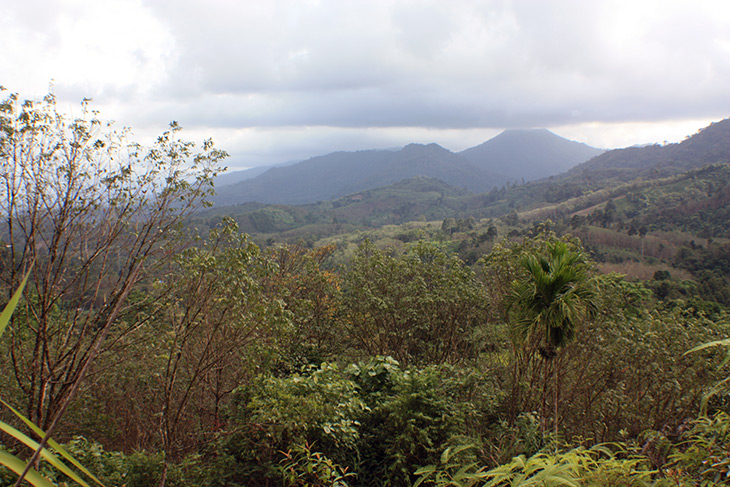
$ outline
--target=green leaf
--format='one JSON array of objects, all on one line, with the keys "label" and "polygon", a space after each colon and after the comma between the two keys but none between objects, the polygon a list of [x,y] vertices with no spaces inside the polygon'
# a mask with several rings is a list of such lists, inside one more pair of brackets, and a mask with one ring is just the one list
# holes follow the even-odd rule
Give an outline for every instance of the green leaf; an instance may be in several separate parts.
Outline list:
[{"label": "green leaf", "polygon": [[[104,484],[78,461],[74,458],[59,444],[50,437],[47,442],[48,445],[55,450],[64,458],[99,485],[104,487]],[[0,402],[9,409],[35,433],[41,438],[45,438],[45,432],[38,427],[31,421],[11,406],[1,399]]]},{"label": "green leaf", "polygon": [[30,274],[30,268],[22,280],[22,281],[18,289],[16,290],[11,299],[7,304],[4,309],[0,315],[0,337],[3,334],[9,322],[11,317],[15,310],[22,294],[22,293]]},{"label": "green leaf", "polygon": [[[84,487],[89,487],[89,485],[66,465],[55,455],[48,450],[44,448],[40,455],[54,467],[76,482]],[[0,422],[0,429],[24,444],[33,450],[37,449],[40,444],[15,428],[1,421]]]},{"label": "green leaf", "polygon": [[701,350],[712,347],[719,347],[717,346],[725,347],[730,346],[730,339],[722,339],[724,340],[719,340],[706,343],[699,345],[685,352],[683,355],[685,355]]},{"label": "green leaf", "polygon": [[430,465],[419,469],[414,472],[415,475],[421,475],[415,482],[413,487],[418,487],[422,483],[430,478],[432,474],[436,472],[436,466]]},{"label": "green leaf", "polygon": [[[0,450],[0,465],[3,465],[20,476],[25,469],[28,463],[23,461],[11,454],[1,449]],[[47,479],[39,474],[36,470],[31,469],[26,473],[25,480],[36,487],[54,487],[56,486]]]}]

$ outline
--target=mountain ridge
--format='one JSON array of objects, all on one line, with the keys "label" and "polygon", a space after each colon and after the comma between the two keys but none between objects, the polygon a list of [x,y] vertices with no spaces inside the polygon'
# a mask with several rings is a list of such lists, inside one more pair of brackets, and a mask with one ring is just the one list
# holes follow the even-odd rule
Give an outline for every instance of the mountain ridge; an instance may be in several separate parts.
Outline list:
[{"label": "mountain ridge", "polygon": [[[398,150],[365,150],[350,152],[341,151],[311,158],[292,165],[273,167],[255,177],[220,187],[214,199],[215,205],[234,205],[253,201],[271,204],[304,204],[340,198],[348,194],[389,185],[418,175],[442,180],[450,185],[467,189],[475,193],[485,192],[512,182],[537,179],[542,175],[549,176],[561,173],[564,167],[574,165],[602,151],[558,136],[544,129],[524,131],[506,131],[491,140],[461,153],[452,152],[435,143],[425,144],[409,144]],[[577,147],[581,155],[575,155]]]},{"label": "mountain ridge", "polygon": [[723,119],[698,130],[695,134],[689,136],[682,142],[664,145],[657,144],[643,147],[632,147],[608,151],[567,171],[565,177],[578,176],[593,180],[615,178],[621,181],[626,181],[639,177],[666,177],[713,163],[730,161],[730,119]]}]

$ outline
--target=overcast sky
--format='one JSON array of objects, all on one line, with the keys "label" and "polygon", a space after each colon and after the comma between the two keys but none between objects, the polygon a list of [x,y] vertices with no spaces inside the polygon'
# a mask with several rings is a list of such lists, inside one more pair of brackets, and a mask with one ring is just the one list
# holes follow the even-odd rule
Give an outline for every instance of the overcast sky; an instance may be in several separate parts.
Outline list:
[{"label": "overcast sky", "polygon": [[0,84],[24,98],[42,97],[51,82],[63,108],[74,111],[83,97],[91,97],[103,117],[132,128],[141,140],[162,132],[171,120],[179,121],[190,139],[212,138],[232,155],[229,165],[240,167],[293,161],[338,150],[400,147],[410,142],[437,143],[456,152],[478,144],[509,128],[545,127],[564,137],[607,149],[649,142],[678,141],[714,121],[730,116],[730,1],[726,0],[473,0],[0,0]]}]

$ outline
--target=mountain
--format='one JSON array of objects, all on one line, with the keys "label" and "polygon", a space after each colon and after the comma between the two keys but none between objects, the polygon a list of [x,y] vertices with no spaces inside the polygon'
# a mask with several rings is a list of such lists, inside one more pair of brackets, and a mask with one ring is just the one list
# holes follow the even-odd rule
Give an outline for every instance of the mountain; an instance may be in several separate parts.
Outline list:
[{"label": "mountain", "polygon": [[[264,234],[281,233],[281,238],[310,238],[417,220],[440,221],[446,218],[475,219],[499,218],[508,215],[516,222],[543,221],[547,219],[571,226],[574,232],[586,225],[598,228],[581,234],[580,238],[597,245],[604,245],[608,234],[618,242],[633,236],[626,231],[673,231],[677,229],[700,238],[728,238],[730,195],[730,122],[724,119],[701,130],[681,143],[663,146],[634,147],[606,152],[560,175],[522,184],[500,186],[479,194],[434,178],[421,176],[399,179],[409,168],[408,162],[421,168],[442,168],[437,162],[443,154],[463,162],[462,158],[434,144],[429,146],[409,145],[399,151],[370,151],[330,154],[294,166],[320,165],[327,169],[327,164],[357,159],[351,168],[356,180],[366,179],[373,167],[382,172],[386,161],[393,163],[391,177],[399,181],[371,189],[347,192],[345,196],[303,205],[249,203],[231,207],[218,206],[200,214],[200,228],[210,227],[226,215],[233,216],[246,232]],[[647,255],[661,255],[660,246],[653,250],[647,243]],[[340,183],[348,181],[345,176],[335,171]],[[642,244],[638,236],[631,245]]]},{"label": "mountain", "polygon": [[609,151],[573,168],[565,176],[579,176],[584,179],[596,181],[606,181],[610,179],[616,179],[620,181],[629,181],[638,177],[647,178],[657,178],[670,176],[710,164],[730,161],[730,119],[724,119],[700,130],[680,143],[642,147],[633,147]]},{"label": "mountain", "polygon": [[471,191],[480,192],[505,183],[505,178],[476,167],[463,157],[435,144],[410,144],[398,151],[372,150],[353,152],[339,152],[317,157],[286,167],[275,167],[256,177],[230,185],[220,187],[214,200],[217,205],[231,205],[254,201],[265,203],[290,204],[302,204],[334,199],[356,192],[393,184],[404,179],[421,176],[439,179],[453,186],[466,188]]},{"label": "mountain", "polygon": [[603,150],[563,138],[545,129],[530,129],[528,130],[506,130],[499,135],[477,146],[465,150],[459,153],[480,169],[501,174],[513,181],[531,181],[559,174],[604,152]]},{"label": "mountain", "polygon": [[456,154],[436,144],[410,144],[399,150],[368,150],[353,152],[338,152],[316,157],[285,167],[274,167],[259,175],[229,184],[219,184],[214,202],[218,205],[235,205],[253,201],[272,204],[303,204],[339,198],[349,194],[392,184],[405,179],[422,176],[441,180],[450,185],[467,189],[474,192],[484,192],[511,182],[523,180],[528,181],[558,174],[604,151],[565,139],[543,129],[535,130],[509,130],[480,145]]}]

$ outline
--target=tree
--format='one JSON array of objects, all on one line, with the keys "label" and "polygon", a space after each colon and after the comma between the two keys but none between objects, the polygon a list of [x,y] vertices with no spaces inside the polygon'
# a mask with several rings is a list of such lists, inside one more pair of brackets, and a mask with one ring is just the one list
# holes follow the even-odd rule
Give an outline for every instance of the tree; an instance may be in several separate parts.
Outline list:
[{"label": "tree", "polygon": [[648,232],[648,230],[646,226],[641,226],[638,230],[639,235],[641,239],[641,255],[643,261],[644,256],[645,238]]},{"label": "tree", "polygon": [[238,224],[226,218],[220,227],[212,230],[208,241],[184,251],[175,259],[172,271],[166,275],[167,282],[162,286],[160,305],[151,321],[150,348],[157,350],[164,363],[154,375],[152,395],[160,399],[159,410],[150,415],[159,419],[159,428],[165,460],[160,486],[164,486],[169,461],[178,461],[185,448],[185,436],[192,438],[195,424],[208,431],[214,431],[221,426],[221,407],[224,401],[254,367],[246,367],[247,360],[251,363],[262,356],[253,350],[253,342],[265,350],[265,343],[275,341],[278,330],[287,321],[283,315],[279,301],[265,297],[262,281],[274,271],[275,265],[261,254],[259,248],[245,235],[238,234]]},{"label": "tree", "polygon": [[484,317],[485,296],[472,271],[456,256],[450,256],[433,244],[418,241],[405,255],[394,257],[380,250],[368,241],[360,246],[349,270],[344,279],[343,310],[346,314],[351,337],[357,346],[369,355],[391,355],[404,364],[420,364],[454,362],[473,355],[476,346],[473,334]]},{"label": "tree", "polygon": [[282,349],[280,369],[298,370],[303,366],[310,364],[317,364],[334,359],[341,352],[342,336],[340,323],[337,318],[340,289],[339,278],[337,274],[324,268],[325,263],[336,249],[333,244],[309,250],[300,243],[267,248],[265,255],[276,264],[276,271],[269,276],[264,284],[266,294],[272,299],[281,301],[291,320],[289,332],[281,341]]},{"label": "tree", "polygon": [[546,253],[531,253],[521,259],[520,264],[525,272],[522,278],[513,282],[508,306],[514,313],[514,319],[511,324],[511,330],[514,340],[523,345],[536,347],[546,364],[544,371],[544,393],[547,393],[548,368],[547,363],[553,364],[554,388],[554,431],[556,443],[558,432],[559,373],[559,362],[556,358],[560,349],[566,346],[575,339],[577,326],[595,311],[595,294],[589,276],[586,256],[580,251],[570,249],[566,243],[558,240],[548,244]]},{"label": "tree", "polygon": [[170,260],[186,243],[177,239],[180,223],[203,203],[212,190],[212,179],[225,152],[217,150],[211,141],[206,141],[197,153],[193,143],[178,139],[179,126],[175,122],[149,149],[128,140],[129,130],[116,131],[111,124],[102,123],[84,99],[82,117],[71,119],[58,112],[52,93],[40,101],[20,101],[14,93],[0,104],[0,216],[3,222],[0,238],[4,239],[0,280],[9,289],[15,288],[26,268],[34,261],[24,306],[15,316],[8,347],[14,381],[29,419],[51,432],[81,385],[96,357],[112,351],[124,336],[137,330],[135,308],[145,300],[128,301],[128,297],[158,266]]},{"label": "tree", "polygon": [[493,225],[489,225],[488,229],[486,234],[489,241],[491,241],[498,237],[498,232],[497,228]]}]

